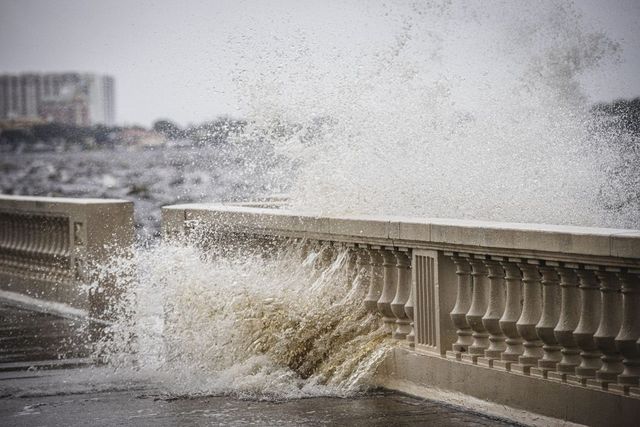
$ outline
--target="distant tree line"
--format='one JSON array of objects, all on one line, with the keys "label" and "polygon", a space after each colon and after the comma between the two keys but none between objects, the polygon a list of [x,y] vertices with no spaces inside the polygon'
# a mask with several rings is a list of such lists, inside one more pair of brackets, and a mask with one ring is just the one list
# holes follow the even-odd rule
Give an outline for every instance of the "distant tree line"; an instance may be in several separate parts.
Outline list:
[{"label": "distant tree line", "polygon": [[63,142],[75,144],[85,144],[89,142],[103,145],[114,142],[114,135],[123,129],[120,127],[110,127],[102,125],[97,125],[89,127],[85,127],[52,122],[53,123],[35,124],[27,127],[4,129],[0,135],[0,142],[9,144],[26,143],[26,144],[39,142],[48,143],[54,143]]},{"label": "distant tree line", "polygon": [[228,142],[230,136],[241,133],[245,127],[247,123],[246,121],[225,117],[221,117],[211,121],[205,122],[201,124],[188,126],[183,129],[178,125],[170,120],[162,119],[154,122],[152,129],[161,134],[169,141],[182,140],[188,140],[199,145],[220,144]]},{"label": "distant tree line", "polygon": [[131,139],[126,136],[129,131],[152,132],[162,136],[169,144],[180,142],[198,145],[216,145],[226,143],[232,135],[242,132],[247,122],[227,117],[222,117],[204,123],[183,128],[171,121],[164,119],[155,121],[150,130],[137,126],[130,126],[126,127],[97,125],[86,127],[57,123],[45,123],[11,127],[0,131],[0,145],[34,145],[38,143],[48,147],[62,144],[84,146],[110,146],[127,144]]}]

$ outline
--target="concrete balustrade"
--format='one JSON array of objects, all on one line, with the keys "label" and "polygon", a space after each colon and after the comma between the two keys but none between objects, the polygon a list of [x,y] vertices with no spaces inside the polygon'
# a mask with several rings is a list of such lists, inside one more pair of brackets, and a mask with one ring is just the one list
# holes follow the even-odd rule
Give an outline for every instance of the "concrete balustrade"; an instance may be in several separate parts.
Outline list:
[{"label": "concrete balustrade", "polygon": [[182,205],[163,208],[163,228],[168,239],[189,235],[189,223],[198,223],[218,233],[276,236],[339,243],[357,256],[358,271],[367,270],[365,307],[379,315],[391,338],[400,343],[378,373],[382,385],[413,393],[432,387],[465,393],[498,403],[576,422],[598,425],[634,425],[640,415],[640,231],[434,219],[359,217],[317,217],[290,211],[217,205]]},{"label": "concrete balustrade", "polygon": [[17,298],[21,295],[66,304],[74,308],[84,310],[92,317],[101,317],[106,299],[111,296],[108,282],[99,282],[100,292],[89,293],[84,286],[95,280],[95,266],[103,262],[110,256],[133,245],[133,204],[129,201],[101,199],[73,199],[0,195],[0,287],[5,298]]}]

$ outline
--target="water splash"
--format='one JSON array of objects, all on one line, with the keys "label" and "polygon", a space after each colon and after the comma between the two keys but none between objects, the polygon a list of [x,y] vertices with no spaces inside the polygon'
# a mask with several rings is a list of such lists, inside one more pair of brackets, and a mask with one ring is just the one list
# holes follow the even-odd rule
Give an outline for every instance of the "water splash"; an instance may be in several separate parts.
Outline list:
[{"label": "water splash", "polygon": [[597,29],[587,27],[572,3],[553,1],[526,3],[505,1],[488,3],[421,2],[399,5],[392,3],[382,8],[362,8],[362,14],[345,32],[333,27],[337,35],[303,28],[284,16],[272,38],[264,39],[259,31],[244,30],[230,41],[240,59],[235,73],[240,101],[248,110],[250,124],[240,141],[259,140],[274,147],[275,152],[287,159],[277,190],[290,193],[292,207],[327,214],[362,213],[639,228],[640,145],[637,137],[606,125],[606,119],[593,113],[581,83],[603,63],[618,60],[619,45]]},{"label": "water splash", "polygon": [[162,385],[163,392],[172,395],[224,394],[261,399],[284,399],[323,395],[352,395],[365,391],[372,383],[372,376],[391,346],[377,316],[366,312],[362,303],[366,293],[360,275],[347,279],[347,251],[338,252],[330,264],[318,270],[318,255],[327,253],[331,248],[321,248],[301,260],[301,245],[280,250],[272,258],[245,251],[234,253],[226,246],[223,257],[217,252],[202,252],[191,247],[164,244],[136,252],[132,258],[115,260],[103,269],[103,273],[114,277],[124,292],[109,314],[116,319],[95,351],[106,363],[117,370],[151,378]]}]

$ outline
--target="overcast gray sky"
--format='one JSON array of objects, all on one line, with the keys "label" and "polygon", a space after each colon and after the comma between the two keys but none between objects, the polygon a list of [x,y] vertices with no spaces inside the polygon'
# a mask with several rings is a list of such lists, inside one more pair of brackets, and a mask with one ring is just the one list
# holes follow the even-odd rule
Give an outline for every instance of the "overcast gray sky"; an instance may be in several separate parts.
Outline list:
[{"label": "overcast gray sky", "polygon": [[[282,26],[299,27],[334,38],[331,44],[350,43],[352,39],[375,38],[382,29],[375,26],[376,15],[385,13],[385,6],[366,1],[339,2],[319,1],[220,1],[28,0],[0,0],[0,72],[49,71],[84,71],[111,74],[116,78],[117,122],[148,125],[157,118],[168,118],[183,124],[200,122],[222,114],[242,116],[242,107],[235,96],[231,70],[238,59],[239,52],[227,49],[231,38],[240,36],[249,29],[253,36],[264,34],[265,38],[276,36]],[[594,100],[606,100],[623,97],[628,98],[640,95],[640,0],[605,1],[587,0],[575,2],[588,24],[601,28],[622,46],[622,62],[609,65],[585,79],[586,92]],[[373,26],[349,24],[368,20]]]}]

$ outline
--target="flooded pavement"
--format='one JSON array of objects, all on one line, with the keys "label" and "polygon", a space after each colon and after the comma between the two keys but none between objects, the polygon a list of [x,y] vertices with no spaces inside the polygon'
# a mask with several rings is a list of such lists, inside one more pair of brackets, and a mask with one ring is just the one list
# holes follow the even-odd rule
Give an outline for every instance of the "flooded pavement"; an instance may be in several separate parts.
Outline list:
[{"label": "flooded pavement", "polygon": [[8,370],[31,365],[35,362],[41,366],[53,363],[59,364],[66,360],[73,360],[85,358],[90,354],[87,345],[86,324],[83,320],[59,316],[45,311],[38,311],[18,306],[0,299],[0,371]]},{"label": "flooded pavement", "polygon": [[0,424],[8,426],[64,426],[81,425],[104,426],[127,425],[143,426],[240,425],[280,426],[309,425],[389,426],[394,425],[471,426],[494,426],[513,425],[508,422],[469,412],[457,407],[411,397],[388,391],[375,391],[359,397],[320,397],[279,401],[244,400],[226,396],[169,397],[154,386],[152,381],[127,381],[120,379],[111,379],[106,367],[87,367],[84,351],[73,351],[73,344],[78,338],[78,320],[60,318],[53,314],[32,311],[6,303],[0,303],[2,355],[0,370]]},{"label": "flooded pavement", "polygon": [[[0,398],[0,419],[4,420],[4,425],[19,426],[47,425],[52,426],[87,425],[100,426],[129,425],[143,426],[240,425],[280,426],[309,425],[388,426],[397,425],[468,426],[499,426],[512,424],[463,411],[457,408],[389,392],[380,392],[357,398],[336,398],[320,397],[279,402],[241,400],[229,397],[166,398],[139,390],[129,391],[106,391],[75,394],[23,396],[7,396]],[[29,382],[32,388],[38,381],[32,377],[12,378],[6,373],[0,375],[0,388],[4,383]],[[42,379],[63,381],[74,374],[74,370],[48,372]]]}]

